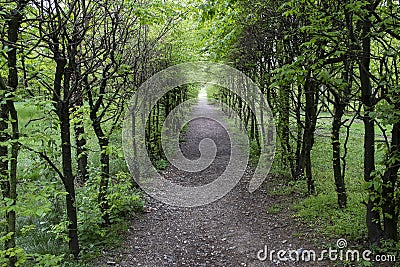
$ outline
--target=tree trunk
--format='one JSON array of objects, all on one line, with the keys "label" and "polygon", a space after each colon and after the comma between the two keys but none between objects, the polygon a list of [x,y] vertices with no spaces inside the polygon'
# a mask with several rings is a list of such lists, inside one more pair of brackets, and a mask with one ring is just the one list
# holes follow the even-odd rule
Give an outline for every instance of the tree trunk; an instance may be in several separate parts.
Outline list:
[{"label": "tree trunk", "polygon": [[311,158],[311,151],[313,147],[314,143],[314,136],[316,125],[317,119],[318,97],[318,93],[314,84],[311,80],[310,73],[306,79],[305,88],[305,96],[306,100],[305,113],[306,117],[305,122],[305,127],[303,135],[303,139],[302,150],[296,175],[298,179],[302,177],[305,173],[308,186],[308,194],[315,194],[315,187],[312,173]]},{"label": "tree trunk", "polygon": [[69,223],[68,225],[69,239],[69,248],[74,257],[78,258],[80,250],[79,248],[78,237],[77,211],[76,206],[75,194],[74,177],[72,169],[72,160],[71,141],[70,132],[71,128],[70,126],[69,109],[69,104],[64,102],[60,103],[61,107],[59,115],[61,130],[62,156],[62,166],[64,179],[63,180],[64,186],[67,193],[66,197],[67,215]]},{"label": "tree trunk", "polygon": [[298,92],[296,98],[297,98],[296,117],[296,123],[297,121],[296,129],[297,127],[296,134],[296,147],[292,165],[291,168],[291,173],[293,178],[296,179],[297,169],[300,164],[300,160],[302,147],[302,138],[303,130],[301,116],[301,111],[302,91],[301,86],[298,86]]},{"label": "tree trunk", "polygon": [[[8,124],[7,122],[9,118],[8,115],[9,115],[8,104],[0,104],[0,144],[4,144],[0,146],[0,179],[2,194],[3,198],[7,198],[11,199],[11,195],[9,175],[8,168],[9,159],[8,152],[8,147],[6,143],[9,139],[6,132],[8,128]],[[14,233],[13,229],[15,224],[10,221],[10,212],[7,210],[5,216],[7,221],[6,228],[6,234]],[[13,248],[14,238],[14,234],[12,234],[10,238],[5,241],[5,249]],[[15,257],[8,257],[8,266],[13,267],[15,264]],[[2,94],[2,99],[4,96]]]},{"label": "tree trunk", "polygon": [[[53,99],[55,102],[56,113],[60,122],[60,134],[62,153],[62,172],[63,176],[61,178],[67,194],[66,197],[66,203],[68,223],[69,249],[75,258],[78,258],[80,250],[78,239],[77,208],[76,210],[75,194],[74,177],[72,167],[72,155],[70,131],[71,130],[70,119],[69,87],[70,77],[70,72],[64,68],[67,64],[67,60],[64,58],[56,51],[55,53],[56,69],[54,81],[54,90]],[[63,88],[64,102],[61,97],[61,91],[63,78],[64,76],[64,84]]]},{"label": "tree trunk", "polygon": [[280,140],[282,152],[282,162],[285,168],[290,168],[292,171],[292,151],[290,143],[290,104],[289,87],[285,85],[280,91],[279,125],[280,133]]},{"label": "tree trunk", "polygon": [[383,183],[382,198],[383,202],[382,203],[383,219],[384,231],[383,236],[385,239],[389,239],[397,241],[398,237],[397,233],[398,225],[398,219],[399,215],[398,206],[399,205],[398,200],[395,196],[395,190],[398,173],[400,166],[400,122],[398,122],[393,125],[392,134],[391,148],[388,157],[388,161],[385,172],[382,178]]},{"label": "tree trunk", "polygon": [[[6,106],[2,104],[1,113],[1,123],[0,130],[2,138],[1,139],[7,140],[7,138],[3,131],[7,129],[9,124],[7,122],[10,118],[12,130],[11,158],[8,158],[8,148],[5,146],[1,148],[0,154],[2,165],[0,169],[2,176],[4,192],[6,197],[12,200],[12,204],[8,209],[6,213],[7,226],[6,227],[6,233],[11,234],[10,238],[5,241],[5,249],[14,249],[16,245],[15,239],[16,225],[16,212],[14,208],[17,200],[17,167],[19,147],[18,141],[19,137],[18,116],[16,109],[15,109],[13,97],[18,85],[17,54],[16,44],[18,40],[18,33],[22,17],[22,12],[25,7],[26,3],[25,1],[19,1],[17,8],[10,13],[10,18],[8,21],[8,34],[7,32],[8,45],[11,49],[7,52],[8,68],[8,88],[4,88],[4,82],[1,78],[2,87],[1,89],[9,93]],[[12,267],[16,266],[17,258],[15,255],[8,258],[8,267]],[[8,162],[10,162],[10,166],[8,166]]]},{"label": "tree trunk", "polygon": [[[17,201],[17,166],[19,149],[19,145],[17,141],[19,138],[18,115],[16,110],[14,104],[13,100],[8,100],[7,102],[10,113],[11,122],[12,128],[12,138],[13,142],[11,146],[10,172],[9,175],[9,187],[10,191],[9,194],[9,198],[13,200],[12,206],[15,206]],[[15,248],[16,244],[15,240],[16,226],[16,211],[10,207],[10,209],[7,213],[7,232],[13,234],[6,242],[6,249]],[[16,266],[17,259],[16,255],[9,258],[8,266],[12,267]]]},{"label": "tree trunk", "polygon": [[83,107],[83,101],[81,93],[81,90],[77,88],[77,89],[74,93],[73,101],[74,105],[74,109],[73,113],[74,113],[78,116],[77,120],[74,124],[74,129],[76,148],[77,162],[78,164],[76,180],[77,184],[82,185],[87,181],[88,177],[87,164],[88,166],[88,153],[87,155],[85,132],[83,121],[83,115],[79,113],[79,108]]},{"label": "tree trunk", "polygon": [[99,187],[98,200],[99,205],[104,222],[107,226],[111,224],[109,212],[109,205],[107,197],[108,192],[108,188],[110,173],[110,160],[108,151],[109,139],[104,133],[101,127],[99,119],[96,119],[93,124],[93,128],[97,137],[101,152],[100,160],[101,166],[101,178]]},{"label": "tree trunk", "polygon": [[334,177],[336,188],[337,195],[338,199],[338,204],[340,208],[345,208],[347,205],[347,197],[344,178],[342,174],[341,157],[341,149],[340,134],[340,130],[342,122],[342,117],[344,114],[344,110],[346,105],[339,103],[340,99],[335,99],[335,108],[333,121],[332,126],[332,137],[333,165]]},{"label": "tree trunk", "polygon": [[76,149],[78,168],[77,175],[76,180],[77,178],[77,184],[82,185],[86,184],[85,183],[88,179],[88,173],[87,169],[88,163],[88,157],[87,153],[86,144],[87,142],[85,136],[84,138],[85,132],[85,130],[82,122],[78,122],[80,123],[74,124],[74,128],[75,138],[77,148]]},{"label": "tree trunk", "polygon": [[[359,65],[361,88],[361,93],[362,95],[361,100],[364,107],[364,114],[363,119],[365,131],[364,138],[364,178],[366,182],[371,182],[374,178],[372,174],[375,170],[375,123],[369,114],[374,111],[374,101],[372,93],[372,88],[369,74],[370,70],[371,52],[371,37],[370,35],[372,26],[368,17],[363,20],[361,37],[362,45],[362,50],[359,61]],[[378,199],[372,197],[375,193],[372,187],[369,190],[366,217],[366,223],[368,231],[368,236],[370,244],[378,244],[381,238],[382,231],[380,221],[380,214],[378,210]]]}]

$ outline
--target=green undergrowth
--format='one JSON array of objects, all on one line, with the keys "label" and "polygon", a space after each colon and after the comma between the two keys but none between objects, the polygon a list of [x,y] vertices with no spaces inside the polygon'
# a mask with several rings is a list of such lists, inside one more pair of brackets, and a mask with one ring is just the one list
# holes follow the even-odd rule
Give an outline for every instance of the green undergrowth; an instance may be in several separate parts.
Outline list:
[{"label": "green undergrowth", "polygon": [[[295,181],[291,181],[288,177],[291,175],[287,169],[282,168],[278,152],[270,174],[279,177],[283,177],[279,186],[270,190],[270,195],[289,196],[297,195],[298,199],[293,206],[296,216],[305,222],[321,236],[327,240],[332,239],[346,238],[355,242],[362,243],[366,238],[365,212],[367,207],[363,204],[367,198],[366,187],[363,177],[363,123],[359,120],[355,120],[350,129],[350,137],[348,143],[348,154],[346,158],[346,175],[345,180],[348,198],[348,204],[346,209],[340,209],[337,203],[337,194],[335,190],[335,186],[331,159],[332,155],[332,150],[330,132],[331,123],[330,119],[320,119],[317,126],[314,146],[312,151],[313,173],[316,189],[316,195],[308,196],[307,191],[307,184],[305,180]],[[383,153],[377,148],[377,156],[378,160],[383,157]],[[341,141],[343,145],[345,134],[344,129],[342,129]],[[382,138],[378,134],[377,139]]]},{"label": "green undergrowth", "polygon": [[[18,160],[18,199],[16,208],[17,218],[17,249],[14,251],[18,257],[18,266],[85,266],[105,248],[117,247],[127,229],[129,220],[137,213],[142,211],[144,203],[142,193],[132,186],[131,179],[123,154],[120,131],[116,131],[110,138],[109,152],[112,166],[108,192],[109,209],[112,225],[105,226],[102,218],[97,199],[100,176],[98,145],[94,134],[90,126],[90,121],[85,121],[85,126],[89,158],[88,163],[89,179],[84,186],[76,186],[76,196],[78,216],[78,230],[81,249],[80,260],[76,261],[70,258],[68,249],[67,220],[65,212],[65,190],[60,178],[41,158],[24,147],[21,148]],[[41,103],[28,102],[16,104],[20,116],[21,142],[26,146],[38,151],[42,151],[60,168],[59,139],[56,118],[51,112],[45,115],[44,110],[52,108],[50,103]],[[0,212],[6,207],[6,200],[0,198]],[[0,216],[0,234],[5,226],[5,219]],[[5,256],[0,256],[0,267],[5,265]],[[3,240],[0,245],[0,255],[2,250]]]}]

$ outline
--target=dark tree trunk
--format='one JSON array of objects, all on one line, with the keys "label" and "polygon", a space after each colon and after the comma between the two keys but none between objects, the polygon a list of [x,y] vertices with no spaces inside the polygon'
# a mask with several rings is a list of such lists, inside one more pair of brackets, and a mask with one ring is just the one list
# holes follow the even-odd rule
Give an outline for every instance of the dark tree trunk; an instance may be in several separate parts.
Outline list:
[{"label": "dark tree trunk", "polygon": [[[67,64],[67,60],[58,53],[55,53],[56,69],[54,83],[54,92],[53,99],[55,102],[56,113],[60,121],[60,134],[62,150],[62,180],[67,193],[66,198],[66,203],[68,223],[69,249],[76,259],[78,258],[80,250],[79,245],[78,236],[77,212],[75,198],[75,194],[74,177],[72,167],[72,155],[70,131],[71,130],[70,119],[69,88],[70,72],[64,68]],[[64,76],[64,93],[63,91],[64,99],[63,101],[61,97],[61,91],[63,78]]]},{"label": "dark tree trunk", "polygon": [[[8,169],[8,147],[6,143],[9,137],[8,137],[6,132],[8,128],[8,124],[7,123],[9,111],[8,110],[8,105],[1,101],[4,104],[0,104],[0,183],[3,197],[9,197],[9,192]],[[0,75],[0,80],[1,90],[5,93],[7,88],[5,83],[2,77]],[[1,96],[1,100],[3,100],[5,96],[3,93]]]},{"label": "dark tree trunk", "polygon": [[[129,163],[133,165],[133,172],[131,179],[131,187],[134,188],[139,188],[137,181],[139,181],[140,177],[140,172],[138,160],[139,157],[138,152],[136,140],[137,139],[133,138],[132,143],[133,159],[133,163]],[[136,131],[136,117],[134,113],[132,111],[131,115],[132,125],[131,132],[135,134],[134,135],[135,137]],[[139,99],[135,98],[135,102],[133,106],[136,106],[138,100]]]},{"label": "dark tree trunk", "polygon": [[309,79],[311,79],[310,75],[306,78],[305,89],[305,96],[306,100],[305,113],[306,117],[305,122],[305,127],[303,135],[303,139],[302,150],[297,171],[297,178],[301,178],[305,173],[308,186],[308,194],[315,194],[315,187],[312,173],[311,158],[311,153],[314,143],[314,136],[317,120],[318,98],[319,100],[317,89],[314,83]]},{"label": "dark tree trunk", "polygon": [[302,90],[301,86],[298,86],[297,100],[296,115],[297,128],[296,135],[296,146],[293,162],[291,168],[291,173],[293,178],[296,179],[297,171],[297,169],[300,163],[301,152],[302,148],[302,143],[303,125],[301,117],[301,108],[302,94]]},{"label": "dark tree trunk", "polygon": [[[10,121],[12,128],[12,134],[11,139],[14,141],[11,145],[11,158],[9,158],[7,145],[0,147],[0,159],[1,157],[0,174],[1,184],[3,191],[3,196],[12,200],[12,204],[8,209],[6,213],[6,218],[7,222],[6,229],[6,233],[11,235],[5,242],[5,249],[14,249],[16,245],[15,235],[16,229],[16,210],[12,207],[16,205],[17,197],[17,167],[19,147],[18,141],[19,137],[18,117],[17,110],[15,109],[13,97],[18,85],[17,54],[17,49],[16,44],[20,35],[18,33],[23,15],[22,14],[23,10],[27,4],[26,1],[17,1],[17,8],[10,12],[9,20],[7,25],[8,29],[7,36],[9,49],[7,53],[8,67],[8,88],[6,87],[3,79],[1,77],[1,89],[8,93],[6,104],[1,104],[0,127],[0,133],[1,137],[0,141],[5,141],[10,138],[6,136],[5,131],[8,127],[7,121]],[[7,266],[12,267],[16,266],[17,258],[16,256],[9,256]],[[9,162],[11,166],[7,166]]]},{"label": "dark tree trunk", "polygon": [[76,180],[77,184],[82,185],[87,181],[88,177],[88,173],[87,169],[88,163],[88,157],[86,145],[87,143],[85,136],[85,130],[83,122],[82,113],[81,115],[78,110],[83,106],[83,101],[81,91],[78,86],[74,92],[73,102],[74,108],[74,112],[78,111],[76,114],[79,116],[74,124],[74,129],[76,148],[77,162],[78,164]]},{"label": "dark tree trunk", "polygon": [[[10,172],[9,175],[9,183],[10,187],[9,198],[13,200],[13,206],[17,205],[16,204],[17,198],[17,166],[18,158],[19,146],[18,142],[16,142],[19,138],[18,115],[12,100],[8,100],[7,102],[10,113],[11,122],[12,128],[12,140],[14,141],[11,146]],[[16,228],[16,211],[10,207],[10,209],[7,213],[7,232],[13,234],[6,242],[6,249],[15,248],[16,244],[15,238]],[[16,255],[9,258],[8,266],[12,267],[16,266],[17,259]]]},{"label": "dark tree trunk", "polygon": [[398,236],[397,232],[398,228],[398,221],[399,213],[398,209],[399,201],[395,196],[396,183],[400,166],[400,122],[398,122],[393,125],[392,134],[392,138],[390,151],[388,157],[388,161],[385,172],[382,178],[383,183],[382,196],[383,204],[382,202],[383,219],[384,231],[383,236],[385,239],[398,240]]},{"label": "dark tree trunk", "polygon": [[[369,18],[364,18],[362,25],[362,32],[361,36],[362,46],[362,50],[359,61],[359,65],[361,88],[361,93],[362,95],[361,100],[364,107],[364,114],[363,119],[365,131],[364,138],[364,178],[366,182],[371,182],[374,178],[372,174],[375,170],[375,123],[369,114],[374,111],[374,101],[372,93],[372,88],[369,74],[370,70],[371,52],[371,35],[370,35],[372,26]],[[378,244],[381,238],[382,232],[380,221],[380,214],[377,209],[379,204],[377,199],[372,197],[375,193],[373,188],[370,188],[369,197],[367,205],[366,221],[368,232],[368,237],[371,244]]]},{"label": "dark tree trunk", "polygon": [[[342,157],[341,152],[340,130],[343,125],[342,119],[351,97],[351,93],[354,63],[347,59],[343,61],[345,68],[343,75],[344,80],[347,84],[343,92],[341,89],[328,87],[330,89],[328,92],[328,103],[333,103],[334,109],[332,128],[332,154],[334,177],[339,208],[346,208],[347,204],[347,196],[345,184],[346,162],[347,146],[349,135],[349,125],[347,128],[347,132],[346,139],[343,145],[344,149],[344,153]],[[332,100],[330,97],[332,95]]]},{"label": "dark tree trunk", "polygon": [[[8,124],[7,122],[9,118],[9,112],[7,104],[0,104],[0,144],[5,144],[0,146],[0,182],[2,192],[2,196],[5,198],[11,199],[11,188],[10,184],[9,175],[8,162],[9,164],[8,147],[5,143],[10,139],[6,132],[8,128]],[[10,223],[11,215],[9,211],[5,215],[7,220],[6,229],[6,233],[14,233],[13,228],[14,224]],[[10,239],[5,240],[5,249],[9,249],[15,247],[13,246],[14,234],[12,234]],[[12,257],[8,257],[8,266],[12,267],[15,266],[15,259]],[[4,82],[3,84],[5,89],[1,88],[3,90],[7,89],[6,88]],[[4,96],[2,94],[2,99]]]},{"label": "dark tree trunk", "polygon": [[87,142],[85,136],[84,138],[85,132],[84,125],[80,122],[76,124],[74,124],[74,129],[76,145],[77,146],[76,150],[78,167],[78,171],[76,179],[77,179],[77,184],[82,185],[84,185],[88,178],[88,173],[87,169],[88,163],[88,156],[87,152],[86,145]]},{"label": "dark tree trunk", "polygon": [[[373,107],[364,104],[365,111],[366,113],[363,118],[365,131],[364,136],[364,178],[366,182],[371,182],[374,178],[372,174],[375,170],[375,123],[370,116],[370,112],[373,112]],[[367,204],[367,210],[366,221],[368,232],[369,240],[371,244],[378,244],[382,236],[380,213],[377,209],[379,205],[379,201],[376,197],[371,199],[371,197],[376,194],[373,187],[370,188],[368,203]]]},{"label": "dark tree trunk", "polygon": [[62,154],[62,166],[64,178],[63,181],[67,194],[66,197],[67,215],[69,223],[68,225],[69,239],[69,249],[76,259],[79,254],[79,252],[77,214],[75,195],[74,177],[72,167],[72,158],[71,143],[70,130],[69,107],[68,103],[62,102],[64,103],[60,103],[61,107],[59,111],[59,115],[61,130]]},{"label": "dark tree trunk", "polygon": [[338,204],[340,208],[345,208],[347,205],[347,197],[344,177],[342,172],[341,159],[341,149],[340,134],[340,130],[342,123],[342,117],[344,114],[344,110],[346,106],[345,104],[337,103],[341,100],[336,99],[335,104],[335,108],[333,121],[332,126],[332,135],[333,167],[336,190],[338,197]]},{"label": "dark tree trunk", "polygon": [[95,120],[93,124],[93,128],[97,137],[101,152],[100,158],[101,168],[101,177],[98,196],[98,201],[104,222],[107,226],[111,224],[109,212],[109,205],[107,197],[108,192],[108,188],[110,173],[110,160],[108,152],[109,139],[104,133],[101,127],[99,120]]},{"label": "dark tree trunk", "polygon": [[99,98],[94,102],[93,97],[91,90],[87,90],[88,99],[90,107],[90,118],[92,122],[92,126],[98,140],[98,144],[100,149],[100,165],[101,173],[98,196],[98,203],[102,216],[105,225],[110,225],[111,223],[109,212],[109,203],[107,198],[108,192],[108,187],[110,175],[110,158],[108,152],[109,139],[104,132],[102,128],[101,122],[102,116],[97,114],[99,110],[103,103],[104,97],[106,90],[111,65],[107,65],[103,71],[101,84],[99,90]]},{"label": "dark tree trunk", "polygon": [[290,92],[288,86],[284,86],[280,91],[279,125],[280,141],[282,149],[282,162],[285,168],[293,169],[292,151],[290,141],[290,95],[289,97]]}]

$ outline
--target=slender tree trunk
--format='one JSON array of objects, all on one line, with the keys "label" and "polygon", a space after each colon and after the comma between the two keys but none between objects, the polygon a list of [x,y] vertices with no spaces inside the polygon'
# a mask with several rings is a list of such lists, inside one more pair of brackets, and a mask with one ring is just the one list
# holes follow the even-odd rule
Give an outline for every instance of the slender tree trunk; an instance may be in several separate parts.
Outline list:
[{"label": "slender tree trunk", "polygon": [[[363,120],[365,129],[364,140],[364,178],[366,182],[371,182],[374,178],[372,174],[375,169],[375,128],[375,124],[373,120],[369,115],[374,109],[370,107],[366,107],[366,113]],[[375,193],[373,188],[370,188],[367,206],[366,222],[368,231],[368,235],[370,243],[375,244],[379,243],[382,233],[380,215],[379,211],[377,209],[379,200],[372,197]]]},{"label": "slender tree trunk", "polygon": [[[19,149],[19,145],[17,141],[19,138],[18,115],[16,110],[14,104],[13,100],[8,100],[7,102],[10,113],[11,122],[12,128],[12,138],[13,142],[11,146],[10,172],[9,175],[9,183],[10,187],[9,198],[13,200],[13,206],[15,206],[17,201],[17,166]],[[16,228],[16,211],[11,206],[10,209],[7,213],[7,232],[12,234],[9,240],[6,241],[6,249],[15,248],[16,244],[15,238]],[[16,266],[17,259],[16,255],[9,258],[8,266],[12,267]]]},{"label": "slender tree trunk", "polygon": [[86,146],[86,141],[83,117],[80,109],[83,107],[83,95],[82,88],[83,82],[80,63],[78,62],[79,46],[82,40],[78,36],[80,35],[75,27],[72,36],[72,41],[69,42],[69,49],[68,54],[69,60],[67,70],[69,74],[68,77],[71,89],[71,95],[69,102],[72,107],[72,111],[71,113],[74,117],[74,125],[73,123],[76,150],[77,170],[76,181],[78,185],[83,185],[87,181],[88,177],[87,164],[88,166],[88,158]]},{"label": "slender tree trunk", "polygon": [[[69,249],[75,258],[78,258],[80,250],[79,246],[78,237],[77,208],[76,210],[74,177],[72,167],[72,158],[71,139],[70,132],[71,128],[70,121],[70,111],[69,92],[70,72],[65,67],[67,64],[67,60],[63,58],[57,50],[55,53],[56,69],[54,81],[54,92],[53,99],[55,103],[56,112],[60,122],[60,134],[62,153],[62,170],[63,176],[61,177],[67,194],[66,197],[66,203],[68,223]],[[61,92],[63,77],[64,79],[64,93],[63,91],[64,99],[63,101],[61,97]]]},{"label": "slender tree trunk", "polygon": [[[363,119],[365,131],[364,136],[364,178],[366,182],[370,182],[374,179],[373,174],[375,170],[375,123],[370,115],[374,110],[374,102],[372,92],[372,88],[369,74],[370,70],[371,52],[371,30],[372,26],[368,17],[363,20],[361,36],[362,46],[362,50],[359,61],[359,65],[361,88],[361,93],[362,95],[361,100],[364,107],[364,114]],[[382,232],[380,220],[380,214],[378,210],[378,199],[372,197],[375,193],[373,188],[370,188],[368,200],[367,204],[366,221],[368,232],[368,236],[370,243],[378,244],[381,238]]]},{"label": "slender tree trunk", "polygon": [[[8,147],[6,143],[10,138],[6,132],[8,128],[8,124],[7,122],[9,118],[9,112],[7,104],[1,104],[0,107],[0,170],[0,182],[2,193],[3,198],[11,199],[11,187],[9,177],[9,168],[8,164],[9,162]],[[7,222],[6,227],[6,234],[12,233],[10,239],[5,240],[5,249],[9,249],[14,247],[14,240],[15,224],[11,222],[10,211],[6,211],[5,217]],[[7,255],[8,259],[8,266],[11,267],[15,266],[15,261],[14,257],[8,257]],[[6,90],[5,84],[1,77],[2,86],[1,91]],[[2,99],[4,96],[2,94]]]},{"label": "slender tree trunk", "polygon": [[85,132],[85,130],[83,125],[82,122],[78,122],[80,123],[74,124],[74,128],[75,138],[77,148],[76,152],[78,165],[78,171],[76,179],[77,179],[77,184],[82,185],[84,185],[88,178],[88,173],[87,169],[88,163],[88,156],[87,152],[86,145],[87,142],[85,136],[84,138]]},{"label": "slender tree trunk", "polygon": [[[136,116],[132,111],[131,116],[132,123],[131,127],[131,131],[133,134],[132,146],[133,156],[133,162],[129,163],[133,165],[133,172],[131,180],[131,187],[134,188],[139,188],[139,186],[137,182],[140,178],[139,159],[138,151],[137,147],[136,136]],[[137,102],[138,100],[139,99],[135,98],[135,102],[133,106],[137,106]],[[132,172],[132,167],[131,170]]]},{"label": "slender tree trunk", "polygon": [[9,197],[9,191],[8,168],[8,147],[6,143],[9,137],[8,137],[6,132],[8,128],[8,124],[7,123],[9,111],[8,110],[8,105],[2,100],[5,98],[5,94],[7,89],[7,87],[3,79],[0,74],[0,87],[2,95],[1,96],[1,100],[0,109],[0,178],[1,184],[0,182],[3,197]]},{"label": "slender tree trunk", "polygon": [[77,184],[82,185],[87,181],[88,177],[88,173],[87,169],[88,163],[88,157],[86,145],[87,142],[85,136],[85,130],[83,122],[83,115],[79,113],[79,108],[83,107],[83,101],[81,93],[81,90],[77,89],[74,93],[73,101],[74,105],[74,109],[73,113],[78,117],[74,125],[74,129],[76,148],[77,162],[78,164],[76,180]]},{"label": "slender tree trunk", "polygon": [[315,194],[315,187],[312,173],[311,158],[311,151],[313,147],[314,143],[314,135],[316,126],[317,118],[318,95],[316,87],[314,83],[310,80],[311,78],[309,75],[306,80],[305,87],[305,96],[306,100],[305,113],[306,114],[305,127],[303,135],[303,139],[302,150],[297,171],[297,177],[299,178],[303,176],[305,171],[305,173],[308,186],[308,190],[309,194]]},{"label": "slender tree trunk", "polygon": [[240,121],[239,120],[240,130],[244,129],[243,128],[243,112],[242,108],[243,108],[242,98],[238,97],[238,110]]},{"label": "slender tree trunk", "polygon": [[398,226],[399,211],[398,209],[399,201],[395,194],[396,183],[400,166],[400,122],[398,122],[393,125],[392,134],[392,138],[390,151],[388,157],[388,161],[385,172],[382,178],[383,184],[382,195],[383,205],[382,203],[383,219],[384,231],[383,236],[385,239],[398,240],[398,232],[397,234]]},{"label": "slender tree trunk", "polygon": [[290,92],[288,86],[284,86],[280,91],[279,125],[280,133],[280,141],[282,149],[282,162],[285,168],[289,167],[292,171],[291,165],[292,157],[292,151],[290,143],[290,95],[289,97]]},{"label": "slender tree trunk", "polygon": [[78,258],[80,250],[78,240],[78,235],[77,212],[76,205],[75,192],[74,177],[72,167],[72,159],[71,142],[70,131],[71,129],[69,115],[69,107],[68,102],[61,103],[61,108],[59,112],[59,116],[61,129],[62,157],[62,166],[64,178],[63,181],[67,194],[66,196],[66,200],[68,223],[69,248],[74,257]]},{"label": "slender tree trunk", "polygon": [[342,117],[344,114],[345,105],[338,103],[341,100],[337,99],[335,101],[335,108],[333,121],[332,126],[332,148],[333,154],[332,154],[334,177],[336,188],[337,195],[338,199],[338,204],[340,208],[345,208],[347,205],[347,197],[344,178],[342,174],[341,157],[341,149],[340,134],[340,130],[342,122]]},{"label": "slender tree trunk", "polygon": [[[368,101],[364,103],[364,107],[365,113],[363,118],[365,131],[364,136],[364,178],[366,182],[371,182],[374,178],[373,173],[375,170],[375,123],[373,119],[369,114],[374,111],[374,107],[369,103],[369,99]],[[369,239],[371,243],[376,243],[380,241],[381,235],[380,216],[379,211],[375,210],[378,206],[378,200],[374,200],[370,197],[375,194],[374,189],[370,187],[370,195],[368,200],[367,209],[367,218],[366,216]],[[370,74],[367,73],[363,73],[362,76],[366,76]],[[365,77],[361,80],[370,79]]]},{"label": "slender tree trunk", "polygon": [[303,131],[301,115],[301,104],[300,104],[302,100],[302,90],[300,85],[298,88],[297,98],[296,117],[297,126],[296,139],[296,148],[293,163],[295,163],[295,166],[291,166],[291,173],[293,178],[297,178],[297,169],[300,165],[301,156],[302,144],[302,137]]},{"label": "slender tree trunk", "polygon": [[[19,137],[18,117],[17,110],[15,109],[13,97],[18,85],[17,54],[17,49],[16,44],[19,37],[18,33],[22,18],[22,12],[26,5],[26,1],[17,1],[17,8],[10,13],[10,17],[8,21],[8,34],[7,32],[8,45],[11,49],[7,52],[8,68],[8,88],[5,88],[5,83],[1,77],[2,88],[5,92],[9,92],[6,106],[2,104],[1,113],[1,126],[0,124],[1,139],[8,140],[4,132],[8,127],[7,121],[10,119],[12,130],[11,158],[8,158],[8,148],[5,146],[1,148],[0,154],[2,165],[0,165],[0,171],[3,177],[1,177],[3,181],[2,186],[5,190],[3,193],[8,198],[12,200],[12,204],[8,208],[6,215],[7,224],[6,229],[6,233],[12,235],[5,241],[5,249],[14,249],[16,245],[15,237],[16,229],[16,212],[14,208],[17,200],[17,167],[19,147],[18,141]],[[16,266],[17,258],[14,254],[8,258],[8,267],[12,267]],[[11,166],[7,166],[9,162]]]},{"label": "slender tree trunk", "polygon": [[108,192],[108,188],[110,173],[110,160],[108,152],[109,139],[104,133],[101,127],[99,120],[95,120],[93,124],[93,128],[97,137],[101,152],[100,158],[101,168],[101,177],[98,196],[98,201],[104,222],[107,226],[111,224],[109,212],[109,203],[107,198]]}]

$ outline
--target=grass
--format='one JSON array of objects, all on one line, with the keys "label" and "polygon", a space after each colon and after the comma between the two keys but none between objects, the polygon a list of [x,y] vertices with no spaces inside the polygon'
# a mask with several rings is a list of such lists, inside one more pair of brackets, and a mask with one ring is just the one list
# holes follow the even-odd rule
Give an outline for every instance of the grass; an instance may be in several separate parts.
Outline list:
[{"label": "grass", "polygon": [[[364,125],[361,120],[356,119],[350,129],[350,137],[348,141],[348,149],[346,175],[345,180],[348,198],[347,208],[341,210],[337,203],[337,195],[333,176],[331,136],[331,118],[322,118],[318,122],[315,138],[315,142],[312,152],[312,165],[317,195],[311,196],[307,195],[307,184],[305,180],[296,181],[290,180],[290,171],[280,168],[279,153],[275,159],[271,174],[278,177],[275,181],[276,185],[269,189],[270,196],[287,196],[294,200],[291,208],[295,213],[295,217],[303,222],[316,232],[317,240],[312,241],[320,246],[321,242],[328,247],[335,247],[336,241],[341,238],[348,240],[351,249],[370,249],[367,240],[367,229],[365,220],[366,214],[366,208],[363,203],[367,198],[366,187],[363,176],[363,147]],[[372,248],[375,255],[395,255],[399,257],[400,242],[394,243],[383,244],[382,248]],[[384,151],[378,148],[384,138],[378,126],[376,126],[376,137],[378,141],[376,147],[377,170],[385,168],[380,163],[384,156]],[[376,265],[370,262],[348,263],[342,262],[335,266],[390,266],[388,265]],[[272,206],[267,211],[272,214],[279,211],[279,206]],[[342,129],[341,136],[343,146],[346,129]],[[389,133],[391,129],[387,127],[385,132]],[[400,266],[398,262],[391,266]],[[297,237],[302,237],[301,231]],[[345,119],[352,119],[349,115]]]},{"label": "grass", "polygon": [[272,206],[267,209],[267,213],[270,214],[279,214],[282,210],[282,206],[277,204],[273,204]]},{"label": "grass", "polygon": [[[96,137],[90,125],[90,121],[85,121],[85,127],[89,157],[89,163],[90,183],[83,187],[76,187],[81,246],[82,250],[82,258],[78,263],[69,259],[66,231],[65,197],[63,184],[55,172],[37,155],[23,148],[19,152],[18,165],[17,238],[17,245],[23,249],[18,255],[20,259],[26,259],[22,266],[87,266],[86,263],[96,256],[104,246],[110,247],[118,245],[124,235],[120,233],[127,229],[126,221],[132,210],[139,211],[143,205],[140,195],[132,191],[130,187],[130,175],[124,158],[121,141],[121,134],[117,129],[110,139],[110,155],[111,161],[110,202],[117,221],[112,227],[107,228],[101,227],[101,215],[98,209],[97,199],[99,166],[99,150]],[[53,161],[57,167],[61,167],[60,145],[57,120],[50,103],[42,102],[23,102],[15,104],[18,111],[21,136],[20,142],[38,151],[44,151]],[[71,128],[71,141],[74,143],[74,134]],[[0,231],[3,224],[0,216]],[[74,144],[73,144],[73,158],[75,154]],[[73,167],[77,165],[74,160]]]},{"label": "grass", "polygon": [[[327,239],[332,238],[347,238],[350,240],[358,240],[366,238],[365,212],[365,205],[361,203],[366,199],[365,183],[363,177],[363,124],[361,120],[356,119],[350,129],[350,137],[348,143],[348,149],[346,175],[345,180],[348,197],[348,207],[342,210],[338,207],[332,168],[332,150],[330,134],[331,128],[331,119],[327,118],[323,118],[318,121],[315,139],[315,143],[312,151],[313,173],[316,187],[317,195],[306,197],[306,190],[307,186],[305,181],[291,181],[271,192],[272,195],[283,195],[298,194],[302,200],[293,207],[299,217],[305,221]],[[377,154],[378,161],[384,157],[382,151],[378,151]],[[344,141],[345,129],[342,129],[342,145]],[[382,139],[382,135],[377,135],[377,139]],[[350,119],[350,115],[346,118]]]},{"label": "grass", "polygon": [[207,86],[206,88],[207,98],[211,103],[215,101],[216,97],[217,98],[220,91],[221,90],[217,87],[219,86],[211,85],[212,84],[208,85]]}]

